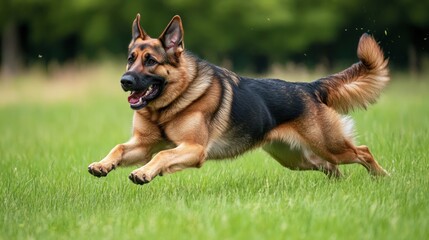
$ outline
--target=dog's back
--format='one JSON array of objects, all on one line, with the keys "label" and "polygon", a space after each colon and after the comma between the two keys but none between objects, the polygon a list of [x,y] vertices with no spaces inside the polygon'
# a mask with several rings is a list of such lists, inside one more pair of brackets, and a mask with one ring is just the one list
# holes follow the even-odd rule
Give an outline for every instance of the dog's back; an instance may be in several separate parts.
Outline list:
[{"label": "dog's back", "polygon": [[[208,155],[213,158],[221,158],[235,156],[255,146],[260,145],[274,128],[294,121],[300,118],[309,118],[308,112],[315,111],[314,109],[325,109],[320,104],[333,108],[340,113],[345,113],[357,107],[365,108],[376,100],[389,80],[387,63],[379,46],[371,36],[364,34],[360,39],[357,53],[360,61],[341,72],[309,83],[295,82],[290,82],[274,79],[254,79],[241,77],[233,84],[224,77],[224,84],[229,84],[232,89],[231,113],[229,125],[223,136],[229,138],[217,142],[229,142],[229,146],[222,144],[222,146],[212,148]],[[351,135],[352,129],[349,118],[340,121],[343,129],[348,129],[344,134]],[[310,118],[317,118],[323,116],[316,114]],[[289,144],[301,141],[294,139]],[[306,119],[302,121],[313,121]],[[214,153],[215,148],[219,150]]]}]

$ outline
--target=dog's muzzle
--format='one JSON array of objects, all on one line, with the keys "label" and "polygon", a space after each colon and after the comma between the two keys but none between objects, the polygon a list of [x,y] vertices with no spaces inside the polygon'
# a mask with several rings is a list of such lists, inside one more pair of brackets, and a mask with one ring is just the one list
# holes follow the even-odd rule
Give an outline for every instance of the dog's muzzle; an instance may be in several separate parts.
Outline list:
[{"label": "dog's muzzle", "polygon": [[141,109],[147,105],[151,101],[160,96],[164,87],[165,83],[165,79],[161,77],[152,75],[142,75],[132,72],[126,72],[121,78],[120,82],[123,90],[131,92],[128,98],[128,102],[130,103],[130,107],[135,110]]}]

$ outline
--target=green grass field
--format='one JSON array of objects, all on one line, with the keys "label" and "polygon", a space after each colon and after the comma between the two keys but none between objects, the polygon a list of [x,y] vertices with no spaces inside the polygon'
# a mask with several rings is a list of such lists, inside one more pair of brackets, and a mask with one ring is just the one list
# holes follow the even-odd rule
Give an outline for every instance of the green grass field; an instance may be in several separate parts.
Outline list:
[{"label": "green grass field", "polygon": [[[116,144],[127,140],[130,134],[132,113],[118,82],[122,68],[105,66],[97,71],[83,71],[79,73],[53,74],[45,78],[43,74],[29,74],[16,79],[16,83],[0,84],[0,239],[253,239],[426,239],[429,235],[429,101],[427,97],[429,82],[411,80],[405,75],[392,75],[392,82],[378,103],[367,110],[353,113],[359,135],[358,141],[369,146],[379,163],[392,174],[390,178],[372,179],[361,165],[341,166],[346,178],[338,181],[329,180],[320,172],[296,172],[285,169],[260,150],[256,150],[233,161],[208,162],[200,170],[192,169],[157,178],[148,185],[140,186],[134,184],[126,178],[134,168],[122,168],[113,172],[106,178],[97,179],[87,172],[87,167],[91,162],[99,160]],[[54,81],[57,77],[66,79]]]}]

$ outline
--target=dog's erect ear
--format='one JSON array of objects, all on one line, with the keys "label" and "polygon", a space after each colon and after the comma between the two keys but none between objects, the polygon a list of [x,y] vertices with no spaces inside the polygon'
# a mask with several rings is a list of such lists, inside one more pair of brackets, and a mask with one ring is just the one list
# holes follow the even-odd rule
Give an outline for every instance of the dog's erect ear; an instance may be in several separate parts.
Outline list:
[{"label": "dog's erect ear", "polygon": [[159,38],[163,45],[167,53],[174,53],[178,56],[184,50],[184,46],[183,37],[184,33],[182,23],[180,16],[176,15],[172,19],[166,28],[160,36]]},{"label": "dog's erect ear", "polygon": [[139,38],[142,38],[140,39],[144,40],[148,37],[149,37],[141,27],[140,24],[140,14],[138,13],[133,23],[132,30],[132,41],[134,41]]}]

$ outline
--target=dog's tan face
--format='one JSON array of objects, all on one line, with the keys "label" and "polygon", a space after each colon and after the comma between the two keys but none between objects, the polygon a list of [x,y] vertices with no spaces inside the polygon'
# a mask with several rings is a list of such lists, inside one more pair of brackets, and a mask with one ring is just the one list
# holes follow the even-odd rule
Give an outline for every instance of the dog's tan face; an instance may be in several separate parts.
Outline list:
[{"label": "dog's tan face", "polygon": [[127,70],[121,78],[121,83],[123,90],[131,92],[128,99],[131,108],[135,110],[141,109],[149,105],[155,108],[159,108],[168,104],[176,98],[188,84],[186,71],[183,67],[184,60],[182,54],[184,50],[183,35],[183,29],[180,17],[176,16],[173,18],[159,38],[152,38],[140,27],[140,16],[139,13],[133,23],[132,30],[132,39],[128,49],[128,55]]}]

